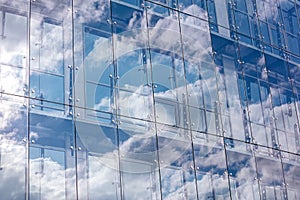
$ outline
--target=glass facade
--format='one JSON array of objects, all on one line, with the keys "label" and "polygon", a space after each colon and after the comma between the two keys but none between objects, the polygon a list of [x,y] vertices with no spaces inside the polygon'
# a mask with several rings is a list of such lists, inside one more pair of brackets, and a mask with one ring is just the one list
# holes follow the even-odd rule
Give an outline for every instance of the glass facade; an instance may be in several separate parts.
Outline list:
[{"label": "glass facade", "polygon": [[300,33],[300,0],[295,0],[0,0],[0,189],[1,199],[153,199],[262,199],[300,199]]}]

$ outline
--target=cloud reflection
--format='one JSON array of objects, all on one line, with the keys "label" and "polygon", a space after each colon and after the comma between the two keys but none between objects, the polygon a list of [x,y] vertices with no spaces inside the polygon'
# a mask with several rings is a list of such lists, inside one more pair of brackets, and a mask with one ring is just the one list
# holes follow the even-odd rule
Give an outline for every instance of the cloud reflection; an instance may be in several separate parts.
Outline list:
[{"label": "cloud reflection", "polygon": [[[137,153],[153,145],[147,138],[154,135],[152,131],[140,133],[146,137],[138,137],[132,134],[120,144],[121,156],[123,160],[120,172],[118,169],[117,150],[112,150],[101,155],[91,155],[98,152],[85,152],[84,157],[76,158],[85,160],[76,166],[83,174],[77,175],[74,164],[68,169],[55,155],[45,156],[40,155],[30,158],[30,192],[33,199],[37,198],[55,199],[66,198],[66,190],[73,190],[74,185],[66,184],[77,179],[80,187],[88,189],[80,194],[89,193],[91,199],[115,199],[121,195],[135,199],[151,198],[159,195],[158,173],[156,164],[155,155],[151,152],[141,159],[132,155],[133,148]],[[0,110],[1,148],[1,181],[0,192],[3,199],[19,199],[24,197],[25,193],[26,148],[20,137],[19,129],[11,126],[22,117],[16,109],[5,106]],[[158,152],[163,163],[161,175],[164,199],[195,197],[196,190],[192,171],[193,163],[190,151],[185,151],[189,147],[190,137],[168,137],[165,130],[167,126],[158,126],[160,137],[159,144],[162,150]],[[150,46],[165,51],[170,51],[178,55],[182,55],[181,39],[186,42],[183,46],[183,55],[189,57],[194,61],[207,60],[207,56],[210,49],[210,43],[206,23],[199,24],[192,22],[192,18],[187,17],[182,20],[184,37],[180,38],[178,23],[172,16],[160,19],[150,30]],[[196,160],[201,160],[197,174],[198,192],[208,198],[215,192],[214,197],[228,195],[228,184],[227,177],[222,174],[226,170],[224,149],[217,149],[197,155]],[[148,119],[153,112],[154,101],[150,100],[153,96],[146,85],[135,85],[125,84],[117,99],[121,114],[128,117],[143,119]],[[173,101],[180,99],[184,93],[192,95],[187,98],[194,101],[196,106],[202,107],[200,102],[198,103],[201,92],[199,88],[205,80],[204,96],[209,96],[216,86],[215,76],[223,76],[212,71],[214,76],[207,76],[194,82],[188,82],[175,87],[172,83],[161,84],[165,89],[155,93],[155,98]],[[63,41],[61,37],[62,31],[60,27],[55,27],[46,33],[43,43],[44,52],[48,59],[43,60],[43,66],[53,73],[59,73],[57,67],[63,59],[61,51]],[[239,195],[237,199],[246,199],[245,194],[257,193],[257,188],[252,189],[251,180],[245,180],[245,177],[252,177],[255,164],[252,160],[240,163],[237,169],[234,186]],[[103,42],[103,38],[95,42],[94,48],[85,59],[86,66],[98,71],[98,75],[104,73],[101,68],[106,67],[111,55],[103,53],[103,49],[110,49],[110,41]],[[138,48],[143,47],[145,36],[144,30],[139,30],[133,33],[134,37],[125,34],[117,36],[118,46],[115,55],[122,56]],[[96,18],[102,21],[106,18],[108,10],[106,3],[97,3],[90,1],[82,5],[77,23],[87,23]],[[240,130],[232,136],[238,139],[243,138],[241,106],[239,100],[238,88],[236,87],[230,97],[230,113],[232,124],[232,130]],[[8,44],[17,47],[17,51],[11,49],[7,45],[1,52],[4,57],[1,62],[23,65],[18,56],[23,55],[24,43],[17,41]],[[1,65],[1,71],[4,75],[0,82],[15,83],[8,87],[8,91],[15,93],[21,92],[19,86],[24,83],[23,73],[15,74],[16,70],[6,70]],[[274,177],[270,171],[279,172],[277,168],[268,161],[260,161],[259,166],[262,174],[262,178],[267,184],[281,181],[279,177]],[[166,109],[157,109],[157,115],[163,116],[160,122],[174,122],[174,115]],[[93,109],[110,108],[108,96],[101,98]],[[128,169],[142,166],[147,169],[147,173],[127,173],[125,164],[129,165]],[[254,103],[248,106],[255,116],[259,116],[262,111],[260,103]],[[201,71],[196,64],[187,69],[188,73],[198,76]],[[286,110],[289,105],[283,104],[274,108],[276,114],[274,118],[279,118],[280,110]],[[184,70],[180,67],[174,71],[177,78],[184,79]],[[86,130],[77,134],[82,139],[84,134],[91,137],[87,139],[98,141],[87,130]],[[64,151],[63,160],[67,158],[75,162],[66,145]],[[166,67],[161,56],[151,64],[161,67]],[[37,140],[41,137],[39,132],[31,132],[29,136]],[[114,167],[108,167],[102,164],[102,156]],[[258,132],[257,141],[263,141],[263,133]],[[136,19],[134,14],[128,26],[132,27]],[[231,83],[238,80],[229,78],[227,84],[237,86]],[[262,125],[262,119],[251,118]],[[292,168],[286,170],[286,173],[294,173]],[[124,190],[124,194],[119,193],[121,186]],[[227,71],[224,75],[231,75],[232,71]],[[186,9],[198,10],[195,6]],[[212,148],[203,144],[203,149]],[[39,21],[35,30],[39,32]],[[187,26],[192,25],[198,27],[194,29]],[[199,117],[191,115],[190,119]],[[201,35],[201,39],[193,40]],[[49,10],[54,8],[52,3]],[[146,70],[152,69],[147,65]],[[5,131],[9,127],[13,130]],[[97,81],[100,76],[95,76]],[[75,198],[75,193],[70,195]],[[176,126],[171,130],[177,130]],[[83,176],[88,172],[89,176]],[[23,128],[28,125],[23,124]],[[215,67],[212,63],[211,68]]]}]

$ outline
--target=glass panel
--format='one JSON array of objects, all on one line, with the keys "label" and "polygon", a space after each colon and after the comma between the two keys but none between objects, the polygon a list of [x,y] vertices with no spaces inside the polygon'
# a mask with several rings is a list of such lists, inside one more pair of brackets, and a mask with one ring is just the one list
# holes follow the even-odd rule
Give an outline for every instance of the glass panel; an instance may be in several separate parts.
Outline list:
[{"label": "glass panel", "polygon": [[[160,5],[156,7],[164,10],[166,11],[162,14],[156,13],[155,8],[150,4],[150,8],[147,13],[148,26],[149,32],[149,40],[151,51],[155,51],[155,52],[167,55],[179,59],[182,57],[182,51],[180,43],[180,39],[179,22],[178,18],[179,16],[178,12],[170,9],[165,8],[163,9]],[[151,57],[153,64],[158,61],[152,59],[152,53]],[[162,25],[167,24],[168,29]],[[183,71],[178,68],[179,72]],[[168,38],[168,40],[165,39]]]},{"label": "glass panel", "polygon": [[187,130],[179,129],[173,131],[176,131],[172,134],[166,129],[158,129],[158,139],[159,159],[161,170],[161,177],[162,195],[163,199],[195,199],[197,198],[196,189],[196,182],[194,170],[194,163],[192,150],[191,145],[190,134]]},{"label": "glass panel", "polygon": [[[158,16],[152,8],[147,15],[148,17],[150,51],[152,70],[156,115],[157,121],[161,123],[166,123],[173,126],[184,127],[188,127],[187,104],[187,96],[184,69],[182,55],[182,51],[180,43],[180,36],[178,16],[177,12],[170,10],[168,16],[165,12],[165,16]],[[160,27],[163,24],[168,24],[168,29]],[[174,115],[171,113],[177,113]],[[170,39],[165,38],[172,38]]]},{"label": "glass panel", "polygon": [[[201,81],[200,70],[201,66],[207,64],[207,65],[212,64],[212,59],[210,54],[211,50],[211,42],[209,32],[209,27],[207,22],[184,14],[180,14],[180,23],[181,31],[183,46],[183,50],[185,65],[185,69],[187,85],[187,89],[190,95],[189,98],[193,106],[199,107],[202,103],[200,99],[197,99],[198,103],[193,103],[197,98],[194,100],[194,96],[201,92],[201,86],[203,81]],[[197,88],[199,84],[200,88]]]},{"label": "glass panel", "polygon": [[74,176],[75,168],[74,152],[73,125],[71,119],[66,116],[62,116],[52,117],[39,114],[32,112],[30,114],[30,148],[29,152],[30,156],[30,189],[30,199],[41,199],[49,197],[59,199],[74,199],[76,195],[75,190]]},{"label": "glass panel", "polygon": [[270,39],[270,35],[267,23],[261,21],[259,22],[260,24],[260,30],[262,35],[262,39],[264,43],[270,44],[271,43]]},{"label": "glass panel", "polygon": [[74,16],[74,41],[75,81],[75,95],[76,105],[82,107],[87,107],[98,111],[115,112],[115,90],[114,88],[116,84],[117,74],[114,70],[112,43],[112,25],[113,23],[111,19],[110,4],[108,1],[94,2],[86,2],[76,1],[74,4],[74,10],[76,13]]},{"label": "glass panel", "polygon": [[211,0],[207,0],[206,3],[207,1],[208,18],[208,20],[210,24],[210,30],[214,32],[218,32],[218,28],[217,24],[218,20],[217,22],[218,19],[216,15],[217,15],[216,10],[215,1]]},{"label": "glass panel", "polygon": [[206,108],[211,110],[215,110],[216,107],[217,109],[218,101],[217,84],[216,80],[215,71],[215,66],[211,63],[206,63],[202,62],[200,68],[201,78],[203,86],[204,103]]},{"label": "glass panel", "polygon": [[226,1],[224,0],[218,0],[220,1],[215,1],[215,5],[217,20],[218,26],[219,24],[218,30],[220,34],[228,37],[230,36],[229,27],[228,12],[225,12],[228,10],[227,5],[228,5]]},{"label": "glass panel", "polygon": [[149,50],[147,41],[146,14],[137,9],[131,8],[121,4],[113,3],[112,6],[112,18],[114,25],[114,59],[116,63],[117,79],[116,83],[118,88],[116,96],[117,110],[119,115],[143,119],[153,120],[154,113],[153,104],[153,100],[151,82],[151,74]]},{"label": "glass panel", "polygon": [[28,90],[27,85],[26,72],[25,68],[13,67],[12,67],[8,65],[1,65],[0,63],[0,87],[2,91],[1,92],[3,93],[17,95],[23,96],[28,94],[27,91]]},{"label": "glass panel", "polygon": [[[121,118],[124,116],[142,119],[154,121],[153,116],[154,116],[153,111],[153,97],[151,93],[149,91],[150,89],[147,85],[144,92],[143,90],[141,94],[137,92],[134,93],[122,90],[119,90],[118,97],[118,111]],[[157,102],[156,106],[166,110],[165,111],[161,111],[162,115],[163,116],[159,115],[161,119],[160,120],[166,119],[166,120],[170,119],[171,121],[167,121],[172,124],[177,124],[173,121],[172,121],[170,117],[165,116],[167,113],[171,115],[175,116],[175,111],[172,106],[172,105],[163,104],[163,102]]]},{"label": "glass panel", "polygon": [[248,16],[240,12],[236,11],[235,12],[235,19],[237,31],[238,33],[242,33],[243,34],[251,37],[249,21]]},{"label": "glass panel", "polygon": [[297,122],[297,118],[295,115],[294,102],[293,104],[294,100],[293,95],[291,91],[285,90],[282,89],[281,92],[280,96],[282,105],[281,104],[284,119],[285,123],[285,130],[289,132],[294,132],[294,126]]},{"label": "glass panel", "polygon": [[231,195],[233,199],[259,199],[259,190],[256,170],[256,166],[255,159],[251,150],[252,147],[247,144],[235,141],[233,144],[227,141],[226,146],[226,154],[227,158],[228,170],[230,181],[231,191]]},{"label": "glass panel", "polygon": [[227,115],[229,114],[228,103],[228,97],[226,91],[226,86],[225,79],[224,68],[220,67],[217,67],[216,69],[216,73],[218,89],[219,102],[217,106],[218,108],[218,112],[222,113],[223,114]]},{"label": "glass panel", "polygon": [[[74,38],[75,77],[75,97],[76,103],[75,111],[76,121],[75,123],[77,136],[76,140],[77,146],[77,157],[78,199],[120,199],[122,194],[122,186],[120,172],[120,163],[118,147],[118,139],[117,126],[118,120],[114,114],[117,112],[116,101],[117,90],[116,90],[118,75],[116,57],[112,57],[118,53],[113,51],[113,42],[118,43],[113,37],[112,30],[113,26],[117,31],[121,30],[116,28],[120,23],[116,19],[112,20],[111,15],[111,2],[107,1],[100,1],[96,2],[92,1],[87,2],[79,1],[74,2],[74,10],[76,13],[74,16]],[[116,6],[122,4],[112,3]]]},{"label": "glass panel", "polygon": [[270,31],[271,35],[270,33],[272,40],[272,45],[277,46],[275,47],[279,47],[280,35],[278,38],[278,30],[274,27],[271,26],[270,29]]},{"label": "glass panel", "polygon": [[187,57],[188,61],[185,61],[185,66],[187,85],[187,90],[189,94],[188,97],[188,104],[191,106],[198,108],[204,108],[203,95],[203,85],[201,80],[200,71],[199,67],[197,63],[194,64],[192,58],[188,58]]},{"label": "glass panel", "polygon": [[207,19],[206,2],[205,0],[178,0],[179,8],[182,12],[195,16],[205,19]]},{"label": "glass panel", "polygon": [[42,110],[46,108],[51,108],[63,109],[64,107],[63,105],[57,104],[52,104],[55,103],[64,103],[64,77],[60,76],[57,76],[49,74],[34,72],[32,72],[31,75],[30,79],[31,91],[31,97],[32,97],[37,100],[32,101],[32,105],[37,106],[37,109]]},{"label": "glass panel", "polygon": [[297,199],[300,197],[300,193],[299,189],[300,185],[300,169],[299,160],[300,160],[298,155],[294,155],[292,159],[283,159],[283,166],[285,181],[287,189],[287,195],[288,199],[296,200]]},{"label": "glass panel", "polygon": [[138,199],[142,198],[151,199],[160,199],[160,183],[159,170],[157,161],[158,159],[158,153],[156,143],[155,124],[139,120],[130,119],[124,117],[120,125],[118,130],[119,138],[120,160],[120,168],[122,179],[122,186],[123,194],[126,199],[132,199],[130,198]]},{"label": "glass panel", "polygon": [[258,13],[260,13],[261,14],[260,19],[262,19],[268,21],[269,23],[273,23],[276,24],[279,20],[278,8],[276,4],[274,4],[274,2],[270,0],[261,0],[257,2],[258,9]]},{"label": "glass panel", "polygon": [[247,76],[244,77],[245,84],[247,88],[248,107],[249,111],[250,120],[255,123],[264,124],[260,98],[259,86],[257,80]]},{"label": "glass panel", "polygon": [[[27,20],[28,22],[27,14],[28,6],[24,5],[25,1],[19,1],[14,3],[15,5],[15,9],[11,9],[1,4],[0,7],[1,22],[0,27],[1,32],[0,36],[1,43],[0,48],[0,91],[9,94],[22,95],[22,96],[26,95],[26,91],[28,90],[28,86],[26,76],[26,72],[25,67],[27,66],[26,59],[28,50],[27,49]],[[18,8],[22,8],[23,11],[19,10],[15,10]]]},{"label": "glass panel", "polygon": [[[197,131],[203,132],[207,132],[207,123],[206,114],[205,110],[192,107],[189,107],[189,111],[191,123],[191,129]],[[210,121],[208,122],[209,124],[211,119],[207,119]]]},{"label": "glass panel", "polygon": [[121,88],[125,88],[133,91],[137,91],[139,87],[149,84],[150,80],[147,78],[150,77],[150,65],[146,63],[149,62],[149,56],[147,50],[147,39],[146,18],[145,14],[136,9],[125,6],[116,3],[112,3],[112,19],[114,23],[114,37],[115,41],[114,46],[115,58],[117,67],[118,83]]},{"label": "glass panel", "polygon": [[39,101],[34,102],[32,103],[37,105],[42,111],[45,106],[49,112],[50,108],[65,110],[63,105],[59,106],[54,105],[53,103],[67,104],[72,97],[72,92],[70,92],[71,88],[72,76],[70,75],[72,66],[72,56],[70,52],[72,41],[72,33],[70,28],[72,24],[71,18],[72,14],[68,8],[71,6],[70,1],[66,1],[62,2],[57,0],[50,3],[44,0],[31,3],[31,20],[30,27],[31,31],[30,40],[30,88],[31,96]]},{"label": "glass panel", "polygon": [[[27,60],[23,59],[27,57],[27,14],[25,11],[23,12],[14,10],[10,10],[3,7],[3,10],[0,14],[2,14],[2,21],[0,26],[2,27],[2,31],[0,36],[1,40],[0,55],[0,63],[5,64],[10,66],[25,67],[26,65],[26,61]],[[28,10],[28,6],[23,4],[25,3],[21,1],[15,3],[16,8],[20,6],[24,10]]]},{"label": "glass panel", "polygon": [[298,54],[299,56],[299,42],[298,38],[290,34],[287,34],[287,38],[288,46],[289,51],[290,51],[295,54]]},{"label": "glass panel", "polygon": [[[31,36],[31,58],[32,60],[31,65],[31,69],[36,69],[57,74],[63,74],[64,69],[63,68],[63,26],[62,22],[57,19],[44,19],[39,16],[38,19],[32,18],[31,21],[31,30],[34,30]],[[37,11],[34,8],[33,12]],[[46,12],[42,14],[47,14]]]},{"label": "glass panel", "polygon": [[118,144],[118,134],[116,126],[113,122],[118,123],[115,117],[109,120],[104,120],[97,116],[106,116],[100,112],[88,117],[84,115],[84,109],[75,108],[76,118],[75,124],[77,137],[76,136],[77,150],[77,170],[78,186],[78,198],[83,199],[120,199],[121,195],[121,186]]},{"label": "glass panel", "polygon": [[155,99],[164,99],[180,103],[186,103],[186,92],[184,76],[183,65],[182,60],[172,57],[175,55],[167,55],[156,52],[151,50],[152,70],[153,72],[154,92]]},{"label": "glass panel", "polygon": [[86,85],[86,108],[89,108],[94,110],[98,110],[111,113],[112,111],[113,106],[112,106],[114,98],[114,96],[113,89],[110,87],[104,85],[87,82]]},{"label": "glass panel", "polygon": [[243,127],[243,118],[242,106],[240,102],[237,73],[235,71],[235,64],[233,59],[225,56],[223,58],[224,71],[226,90],[228,98],[228,109],[230,114],[230,118],[233,123],[231,124],[232,132],[226,132],[225,135],[231,137],[244,140]]},{"label": "glass panel", "polygon": [[297,34],[299,29],[299,26],[297,20],[297,12],[295,7],[294,2],[290,1],[280,1],[280,3],[282,14],[285,30],[292,33]]},{"label": "glass panel", "polygon": [[218,122],[218,113],[210,112],[211,111],[206,111],[206,122],[207,128],[206,132],[214,134],[218,133],[218,132],[220,128],[220,124],[216,123]]},{"label": "glass panel", "polygon": [[265,129],[267,128],[262,125],[256,124],[255,123],[251,123],[252,136],[253,141],[255,144],[259,144],[265,146],[272,147],[272,141],[271,134],[269,134],[270,130],[267,127],[268,131]]},{"label": "glass panel", "polygon": [[287,135],[286,132],[282,131],[280,131],[278,130],[277,132],[279,144],[279,147],[283,150],[288,151]]},{"label": "glass panel", "polygon": [[[90,154],[85,162],[89,164],[85,167],[82,163],[85,161],[80,161],[82,162],[79,166],[87,171],[78,171],[81,177],[80,182],[79,197],[95,199],[103,198],[106,199],[120,199],[119,194],[120,196],[119,189],[120,187],[119,180],[116,174],[117,172],[115,167],[117,163],[114,158],[105,158],[102,156],[98,156]],[[88,177],[86,181],[84,176],[88,171]],[[110,164],[112,166],[106,166]]]},{"label": "glass panel", "polygon": [[1,198],[8,199],[26,199],[26,174],[27,164],[26,158],[27,150],[26,146],[27,136],[27,123],[26,106],[27,104],[25,99],[13,97],[9,97],[9,99],[13,99],[15,101],[9,101],[3,100],[3,96],[1,94],[0,109],[0,175],[1,182],[0,186]]},{"label": "glass panel", "polygon": [[260,90],[262,105],[263,114],[264,118],[264,122],[267,126],[268,125],[272,122],[272,111],[271,113],[272,106],[271,102],[270,93],[269,85],[265,82],[260,81]]},{"label": "glass panel", "polygon": [[165,55],[158,52],[151,51],[152,66],[153,74],[153,80],[155,83],[155,92],[156,92],[155,96],[168,99],[175,101],[176,101],[178,97],[180,101],[182,97],[177,95],[176,86],[176,82],[172,76],[177,75],[181,76],[173,68],[174,64],[171,56]]},{"label": "glass panel", "polygon": [[[283,197],[285,188],[284,183],[282,167],[279,156],[281,154],[276,150],[269,149],[273,152],[268,154],[262,153],[268,151],[268,149],[267,149],[263,147],[259,147],[257,150],[256,158],[257,166],[257,171],[260,185],[261,197],[262,199],[266,199],[270,198],[272,199],[277,197],[274,196],[278,196],[279,199]],[[276,174],[276,176],[273,175]]]},{"label": "glass panel", "polygon": [[[130,52],[124,52],[127,54],[120,55],[116,55],[118,60],[118,72],[119,78],[118,82],[121,89],[122,88],[129,90],[133,92],[138,92],[139,90],[143,90],[143,87],[148,86],[150,80],[148,80],[148,73],[150,77],[150,66],[146,64],[149,59],[145,47],[140,47],[136,46],[135,42],[131,43],[133,50],[127,50]],[[123,42],[127,42],[126,44],[128,45],[128,40],[130,40],[131,39],[118,35],[118,37],[122,38]],[[117,47],[117,51],[125,51],[124,46],[126,45],[117,43],[117,45],[124,45],[123,47]],[[129,34],[133,34],[131,33],[126,33]],[[121,53],[123,52],[118,52]]]},{"label": "glass panel", "polygon": [[294,153],[298,152],[297,149],[298,148],[300,148],[296,146],[300,146],[298,144],[299,140],[298,137],[298,133],[297,126],[294,126],[294,131],[293,133],[289,133],[287,132],[286,134],[288,146],[288,151],[291,152],[296,152]]},{"label": "glass panel", "polygon": [[222,132],[224,132],[220,135],[224,135],[223,136],[227,134],[232,132],[232,128],[231,130],[232,124],[231,126],[230,116],[228,115],[223,115],[221,116],[222,120]]},{"label": "glass panel", "polygon": [[0,177],[1,181],[0,188],[1,198],[8,199],[28,199],[27,182],[27,172],[28,167],[27,156],[28,150],[27,146],[28,126],[28,118],[26,111],[28,108],[28,100],[17,96],[22,96],[27,95],[28,87],[28,80],[26,77],[26,69],[27,65],[26,60],[28,51],[27,47],[28,37],[28,1],[5,1],[1,0],[0,3],[0,32],[0,118]]},{"label": "glass panel", "polygon": [[[85,51],[81,52],[77,52],[78,54],[84,52],[84,71],[81,66],[76,78],[80,81],[80,77],[81,73],[85,72],[85,76],[87,81],[97,82],[109,85],[113,82],[115,78],[113,69],[114,69],[113,65],[111,64],[112,60],[112,49],[111,44],[112,40],[110,30],[105,30],[111,26],[104,24],[105,25],[100,24],[99,27],[89,27],[87,24],[84,28],[80,33],[83,34],[84,46]],[[78,61],[78,66],[83,61]],[[99,52],[101,48],[105,50],[103,51]],[[100,55],[97,58],[96,55]]]},{"label": "glass panel", "polygon": [[277,129],[284,130],[284,124],[282,112],[281,103],[279,93],[279,88],[275,88],[277,87],[272,85],[270,89],[271,90],[272,100],[274,115]]},{"label": "glass panel", "polygon": [[197,133],[193,133],[197,137],[193,140],[194,142],[194,150],[196,166],[196,170],[198,190],[198,195],[199,199],[230,199],[228,180],[228,177],[226,169],[226,161],[224,147],[221,138],[216,137],[209,135],[203,134],[207,137],[198,137]]}]

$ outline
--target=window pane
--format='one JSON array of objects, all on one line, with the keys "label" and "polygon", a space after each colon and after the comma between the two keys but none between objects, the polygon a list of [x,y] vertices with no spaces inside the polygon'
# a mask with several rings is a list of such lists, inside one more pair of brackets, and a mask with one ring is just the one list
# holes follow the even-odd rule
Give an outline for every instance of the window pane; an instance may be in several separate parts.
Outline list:
[{"label": "window pane", "polygon": [[255,199],[259,198],[259,190],[258,183],[256,175],[256,165],[254,156],[252,154],[251,149],[252,147],[248,145],[243,143],[236,142],[233,144],[227,143],[226,147],[226,151],[228,167],[228,171],[230,180],[231,192],[233,199]]},{"label": "window pane", "polygon": [[[66,179],[70,170],[74,170],[74,157],[71,157],[72,153],[72,149],[69,147],[74,145],[72,136],[73,132],[73,125],[70,118],[52,117],[38,114],[32,111],[30,115],[30,136],[31,134],[30,143],[30,198],[37,198],[49,197],[65,199],[69,196],[74,197],[74,185],[70,184],[73,178],[71,175],[70,179]],[[55,193],[51,192],[54,190],[56,191]]]},{"label": "window pane", "polygon": [[224,153],[223,144],[219,137],[208,136],[207,139],[198,138],[194,140],[194,148],[196,167],[198,190],[200,199],[225,199],[230,198],[229,195],[228,178],[226,170],[225,151]]},{"label": "window pane", "polygon": [[25,174],[27,166],[26,157],[26,143],[22,140],[27,138],[27,117],[25,113],[25,107],[22,105],[25,99],[20,98],[12,97],[9,99],[13,99],[18,102],[0,100],[0,119],[1,123],[0,128],[0,179],[2,180],[0,186],[1,197],[7,199],[25,199],[26,189],[26,174]]},{"label": "window pane", "polygon": [[[1,43],[0,52],[1,52],[0,57],[0,62],[4,64],[21,67],[25,67],[26,63],[24,57],[26,58],[27,54],[26,45],[27,47],[27,19],[26,12],[22,15],[20,14],[2,11],[2,22],[1,26],[3,26],[2,31]],[[21,2],[16,4],[19,4],[23,6]],[[27,9],[27,6],[23,7]]]},{"label": "window pane", "polygon": [[119,127],[118,131],[119,135],[119,139],[120,147],[119,145],[121,159],[120,168],[122,178],[122,184],[124,195],[125,197],[138,199],[142,197],[149,199],[159,199],[160,193],[159,176],[158,165],[158,152],[156,144],[156,137],[155,124],[147,122],[141,120],[137,120],[123,117],[122,122]]}]

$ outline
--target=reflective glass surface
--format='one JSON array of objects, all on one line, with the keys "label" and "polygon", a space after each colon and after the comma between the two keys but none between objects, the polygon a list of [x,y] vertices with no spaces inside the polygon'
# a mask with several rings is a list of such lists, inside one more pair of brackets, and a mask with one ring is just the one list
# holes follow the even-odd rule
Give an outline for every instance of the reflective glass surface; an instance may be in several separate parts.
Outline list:
[{"label": "reflective glass surface", "polygon": [[300,2],[294,0],[76,0],[0,0],[0,187],[1,199],[160,199],[263,199],[300,199],[300,52],[299,39]]}]

